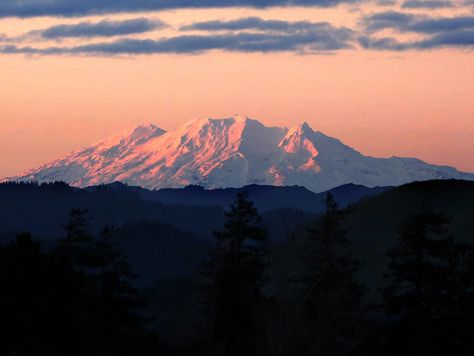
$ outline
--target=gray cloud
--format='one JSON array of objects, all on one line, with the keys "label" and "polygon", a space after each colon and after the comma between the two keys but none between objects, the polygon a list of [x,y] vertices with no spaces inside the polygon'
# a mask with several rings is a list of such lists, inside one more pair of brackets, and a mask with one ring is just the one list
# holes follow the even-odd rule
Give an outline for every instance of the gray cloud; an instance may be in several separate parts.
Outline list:
[{"label": "gray cloud", "polygon": [[408,31],[426,33],[433,33],[449,31],[456,31],[470,29],[474,29],[474,16],[457,16],[459,17],[445,18],[440,18],[419,20],[415,21],[409,26]]},{"label": "gray cloud", "polygon": [[359,42],[362,47],[366,49],[377,50],[403,51],[404,50],[410,49],[410,45],[405,43],[400,42],[394,38],[385,37],[381,38],[376,38],[369,36],[362,36],[359,38]]},{"label": "gray cloud", "polygon": [[186,8],[207,8],[214,7],[218,8],[233,7],[244,7],[263,8],[275,6],[303,6],[326,7],[336,6],[343,3],[354,3],[359,0],[30,0],[14,1],[4,0],[0,2],[0,17],[19,17],[56,16],[65,17],[112,13],[151,11]]},{"label": "gray cloud", "polygon": [[18,36],[10,36],[0,33],[0,42],[13,43],[18,43],[26,41],[53,40],[59,40],[67,38],[82,38],[80,39],[99,37],[110,37],[127,35],[145,33],[158,29],[168,27],[167,24],[157,19],[137,18],[133,19],[118,21],[104,20],[93,23],[88,21],[75,24],[65,24],[55,25],[44,29],[34,30]]},{"label": "gray cloud", "polygon": [[326,31],[330,26],[328,23],[324,22],[295,21],[269,20],[265,20],[258,17],[250,17],[227,21],[211,21],[194,23],[189,25],[184,26],[179,30],[186,31],[198,30],[201,31],[230,31],[251,30],[264,31],[287,32],[310,31]]},{"label": "gray cloud", "polygon": [[[9,54],[21,53],[35,55],[84,55],[109,56],[159,54],[169,53],[182,54],[202,53],[213,50],[244,53],[251,52],[267,53],[273,52],[316,53],[334,52],[338,50],[352,48],[358,43],[362,48],[376,50],[404,51],[410,49],[432,49],[440,47],[454,47],[469,48],[473,46],[474,16],[440,17],[433,18],[423,15],[416,15],[392,11],[372,14],[364,17],[360,21],[362,30],[357,33],[353,30],[346,27],[337,27],[325,22],[266,20],[256,17],[243,18],[229,21],[210,21],[193,23],[180,28],[182,32],[199,31],[204,33],[178,35],[166,38],[150,39],[137,39],[125,37],[112,41],[82,44],[74,46],[54,46],[48,47],[22,46],[17,43],[6,45],[9,39],[0,34],[0,39],[4,44],[0,49],[0,53]],[[42,30],[34,31],[43,39],[58,39],[68,37],[88,37],[125,35],[146,32],[165,25],[160,22],[140,18],[135,20],[115,21],[104,20],[96,23],[84,22],[71,25],[58,25]],[[391,29],[401,33],[411,32],[420,34],[422,39],[411,41],[401,41],[394,37],[377,37],[377,31]]]},{"label": "gray cloud", "polygon": [[[358,41],[362,47],[367,49],[400,51],[412,49],[433,49],[441,47],[450,47],[469,48],[474,46],[474,16],[468,16],[442,17],[431,18],[427,16],[407,14],[391,11],[374,14],[364,17],[361,22],[368,35],[360,36]],[[373,34],[384,29],[392,29],[400,33],[416,33],[422,36],[421,40],[409,41],[401,41],[391,37],[377,38]]]},{"label": "gray cloud", "polygon": [[143,40],[126,38],[114,41],[69,47],[51,47],[47,48],[23,47],[13,45],[0,47],[0,53],[19,53],[43,55],[60,54],[118,55],[169,53],[187,54],[200,53],[212,50],[220,50],[236,52],[298,52],[305,53],[330,52],[351,47],[354,37],[353,31],[346,28],[339,28],[327,24],[320,26],[317,30],[291,33],[253,33],[249,32],[202,35],[186,35],[154,40]]},{"label": "gray cloud", "polygon": [[166,27],[166,24],[158,20],[152,20],[144,18],[135,18],[137,19],[132,19],[120,21],[103,20],[95,23],[87,22],[82,22],[75,24],[64,24],[52,26],[43,30],[32,31],[34,34],[44,39],[58,39],[72,37],[84,38],[99,37],[106,37],[141,33],[145,33],[157,29]]},{"label": "gray cloud", "polygon": [[397,1],[395,0],[376,0],[375,3],[380,6],[393,6],[397,4]]},{"label": "gray cloud", "polygon": [[361,25],[369,32],[374,32],[388,28],[395,29],[399,31],[405,31],[409,25],[413,23],[415,16],[412,15],[394,11],[388,11],[384,12],[377,13],[363,17],[361,21]]},{"label": "gray cloud", "polygon": [[416,48],[424,49],[428,49],[440,47],[452,46],[465,47],[469,47],[474,46],[474,30],[461,30],[457,31],[454,31],[439,33],[435,35],[416,44]]},{"label": "gray cloud", "polygon": [[446,8],[455,7],[455,5],[452,1],[446,0],[407,0],[402,3],[402,8],[420,8],[429,9]]},{"label": "gray cloud", "polygon": [[470,29],[474,29],[474,16],[468,16],[442,17],[432,18],[425,16],[407,14],[399,12],[389,11],[388,12],[376,13],[363,18],[362,23],[366,30],[370,32],[374,32],[385,29],[393,29],[402,32],[412,32],[426,34],[431,34],[448,31],[456,31]]},{"label": "gray cloud", "polygon": [[453,31],[442,33],[440,33],[430,36],[418,41],[402,42],[394,38],[376,38],[368,36],[363,36],[359,38],[359,42],[362,47],[366,49],[379,50],[399,51],[412,50],[423,50],[447,47],[470,48],[474,46],[474,30],[461,30],[459,31]]}]

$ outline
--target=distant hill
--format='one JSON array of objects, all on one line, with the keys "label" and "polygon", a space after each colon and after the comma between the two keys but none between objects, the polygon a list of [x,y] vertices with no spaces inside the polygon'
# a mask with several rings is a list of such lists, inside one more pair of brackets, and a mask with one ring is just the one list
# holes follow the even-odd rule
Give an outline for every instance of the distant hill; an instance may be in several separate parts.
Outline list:
[{"label": "distant hill", "polygon": [[355,250],[363,264],[361,274],[371,285],[381,285],[383,275],[387,270],[388,259],[386,253],[396,242],[398,226],[409,214],[428,210],[445,213],[452,217],[449,229],[455,239],[461,241],[468,241],[474,245],[474,182],[458,180],[434,180],[436,181],[416,182],[398,187],[365,200],[356,205],[354,212],[350,215],[347,221],[347,228]]},{"label": "distant hill", "polygon": [[[159,314],[168,320],[180,319],[187,320],[193,288],[192,280],[209,250],[212,232],[222,228],[224,221],[224,211],[239,190],[246,190],[262,213],[264,223],[268,226],[271,242],[268,256],[273,265],[268,269],[278,288],[287,282],[286,276],[301,267],[301,250],[305,244],[298,244],[298,238],[315,219],[315,215],[322,211],[325,194],[316,194],[301,187],[277,187],[252,185],[241,188],[208,190],[194,186],[181,189],[165,189],[153,191],[117,183],[80,189],[71,187],[64,183],[44,184],[9,183],[0,185],[0,243],[5,243],[18,232],[28,230],[48,248],[56,238],[65,235],[60,225],[67,222],[69,210],[74,207],[89,209],[91,229],[96,233],[106,224],[116,226],[114,237],[126,254],[134,271],[139,275],[138,281],[146,290]],[[359,276],[371,292],[370,296],[377,298],[377,289],[384,284],[383,277],[388,265],[387,250],[396,243],[398,225],[411,213],[426,210],[444,212],[452,216],[450,229],[455,239],[474,242],[474,181],[441,180],[412,183],[394,188],[369,188],[349,184],[330,191],[342,205],[353,205],[345,224],[355,253],[362,264]]]},{"label": "distant hill", "polygon": [[[222,226],[224,219],[224,212],[235,198],[237,192],[245,190],[263,215],[268,215],[269,228],[282,236],[281,229],[275,227],[291,218],[285,228],[305,221],[304,216],[323,212],[325,193],[316,194],[302,187],[280,187],[252,185],[237,189],[226,189],[206,190],[200,187],[193,186],[181,189],[167,189],[152,191],[136,187],[130,187],[121,183],[116,183],[80,189],[61,183],[36,184],[32,183],[1,183],[0,188],[0,235],[16,233],[27,230],[40,237],[53,239],[64,234],[60,225],[67,222],[69,211],[73,208],[88,209],[91,219],[90,224],[93,232],[97,233],[104,225],[112,225],[118,227],[137,222],[158,222],[171,224],[183,230],[188,230],[197,236],[210,238],[212,232]],[[345,205],[376,194],[390,188],[369,188],[353,185],[348,185],[334,190],[334,196]]]},{"label": "distant hill", "polygon": [[[138,187],[131,187],[120,182],[104,185],[115,192],[126,195],[132,193],[138,194],[143,200],[156,201],[166,204],[190,206],[217,206],[226,209],[235,199],[237,193],[244,191],[248,193],[255,206],[262,212],[278,209],[293,209],[315,214],[321,213],[325,209],[324,202],[327,192],[315,193],[301,186],[281,186],[249,185],[238,188],[210,189],[195,185],[182,188],[166,188],[155,190],[150,190]],[[327,191],[330,192],[341,206],[346,206],[388,190],[393,187],[379,187],[369,188],[364,186],[352,184],[347,184]],[[90,192],[105,186],[92,186],[84,189]]]},{"label": "distant hill", "polygon": [[106,225],[121,227],[132,223],[143,222],[158,222],[171,224],[179,227],[183,230],[189,230],[198,236],[204,237],[210,235],[212,231],[221,226],[224,220],[223,208],[208,206],[204,207],[196,206],[166,205],[159,202],[144,200],[137,194],[131,191],[123,192],[119,194],[105,186],[98,187],[91,191],[71,187],[63,183],[45,184],[39,185],[6,183],[0,185],[0,234],[28,231],[43,239],[54,239],[65,234],[61,226],[67,222],[69,211],[73,208],[87,209],[91,218],[90,225],[92,232],[96,233]]},{"label": "distant hill", "polygon": [[[89,210],[91,228],[95,234],[105,225],[112,225],[118,228],[117,237],[130,256],[132,263],[147,280],[169,276],[178,277],[188,274],[199,262],[205,251],[214,231],[222,228],[224,221],[224,211],[233,200],[237,191],[246,190],[261,212],[273,240],[280,241],[304,230],[324,208],[323,201],[326,193],[316,194],[301,187],[278,187],[251,185],[241,188],[208,190],[195,186],[179,189],[165,189],[153,191],[117,183],[80,189],[71,187],[63,183],[45,184],[5,183],[0,185],[0,243],[13,237],[16,232],[29,231],[46,243],[64,235],[61,225],[67,222],[70,209],[76,207]],[[444,212],[452,216],[450,230],[456,239],[474,242],[474,182],[455,180],[438,180],[434,181],[417,182],[394,188],[370,188],[354,185],[346,185],[330,191],[342,205],[352,204],[353,208],[345,224],[355,252],[362,263],[361,276],[369,285],[379,286],[387,267],[387,250],[396,243],[398,225],[411,213],[426,210]],[[166,266],[171,266],[169,272],[163,272]]]}]

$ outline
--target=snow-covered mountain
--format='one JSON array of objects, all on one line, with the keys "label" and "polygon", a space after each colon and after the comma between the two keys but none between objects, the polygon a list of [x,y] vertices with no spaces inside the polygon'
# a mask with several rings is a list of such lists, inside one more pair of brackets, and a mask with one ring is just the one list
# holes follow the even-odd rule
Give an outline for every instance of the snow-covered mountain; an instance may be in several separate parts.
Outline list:
[{"label": "snow-covered mountain", "polygon": [[301,185],[315,192],[321,192],[343,184],[352,183],[364,185],[369,187],[398,185],[417,180],[442,179],[452,178],[474,180],[474,174],[460,172],[451,167],[431,165],[417,159],[393,157],[389,158],[376,158],[365,156],[334,138],[329,137],[303,123],[291,128],[267,127],[255,120],[238,116],[225,119],[205,119],[189,122],[168,133],[153,125],[141,125],[134,129],[70,154],[66,157],[49,163],[8,180],[26,181],[33,180],[41,182],[59,180],[81,187],[117,181],[148,188],[177,187],[198,184],[207,188],[228,187],[238,187],[249,184],[286,185]]}]

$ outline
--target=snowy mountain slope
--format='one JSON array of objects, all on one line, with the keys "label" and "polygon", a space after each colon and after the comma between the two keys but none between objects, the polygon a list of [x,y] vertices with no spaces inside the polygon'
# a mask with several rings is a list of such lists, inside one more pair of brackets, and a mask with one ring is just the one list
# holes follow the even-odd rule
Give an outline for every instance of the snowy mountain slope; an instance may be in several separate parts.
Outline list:
[{"label": "snowy mountain slope", "polygon": [[249,184],[288,185],[301,185],[315,192],[320,192],[348,183],[364,185],[369,187],[398,185],[417,180],[442,179],[452,178],[474,180],[474,174],[460,172],[450,167],[430,165],[420,160],[411,158],[376,158],[365,156],[335,139],[313,130],[305,123],[289,128],[267,127],[252,119],[236,116],[226,119],[203,119],[189,122],[170,132],[166,132],[153,125],[142,125],[135,129],[71,154],[64,158],[29,171],[9,180],[36,180],[41,182],[59,180],[81,187],[117,181],[148,188],[179,187],[196,184],[209,188],[226,187],[239,187]]}]

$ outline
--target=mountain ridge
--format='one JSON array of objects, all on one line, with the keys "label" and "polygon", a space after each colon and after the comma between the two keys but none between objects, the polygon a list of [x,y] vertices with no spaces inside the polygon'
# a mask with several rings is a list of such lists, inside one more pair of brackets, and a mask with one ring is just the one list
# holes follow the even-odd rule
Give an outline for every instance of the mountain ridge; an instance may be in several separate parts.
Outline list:
[{"label": "mountain ridge", "polygon": [[252,184],[237,188],[226,188],[206,189],[202,186],[192,185],[181,188],[163,188],[156,190],[149,190],[145,188],[129,186],[120,182],[115,182],[107,185],[86,187],[84,190],[92,192],[96,190],[106,189],[127,195],[131,193],[137,194],[141,199],[166,204],[188,206],[214,206],[226,209],[234,202],[237,193],[242,192],[248,193],[256,208],[261,212],[282,209],[293,209],[312,214],[318,214],[323,212],[325,208],[325,201],[327,193],[331,193],[337,202],[343,207],[356,203],[362,200],[392,189],[394,187],[376,187],[370,188],[360,185],[348,184],[334,188],[326,192],[315,193],[301,186],[276,186]]},{"label": "mountain ridge", "polygon": [[4,180],[49,182],[60,181],[79,187],[111,183],[117,181],[150,189],[177,188],[195,184],[208,188],[240,187],[251,184],[283,186],[288,185],[300,185],[316,193],[326,191],[338,186],[351,183],[372,187],[379,186],[396,186],[414,181],[436,179],[459,179],[474,180],[474,174],[461,172],[452,167],[432,165],[417,159],[396,157],[380,158],[365,156],[337,139],[313,130],[305,121],[292,127],[268,127],[256,120],[236,115],[230,118],[220,119],[207,118],[187,122],[173,130],[167,132],[152,124],[142,124],[133,129],[72,153],[67,156],[21,174]]}]

